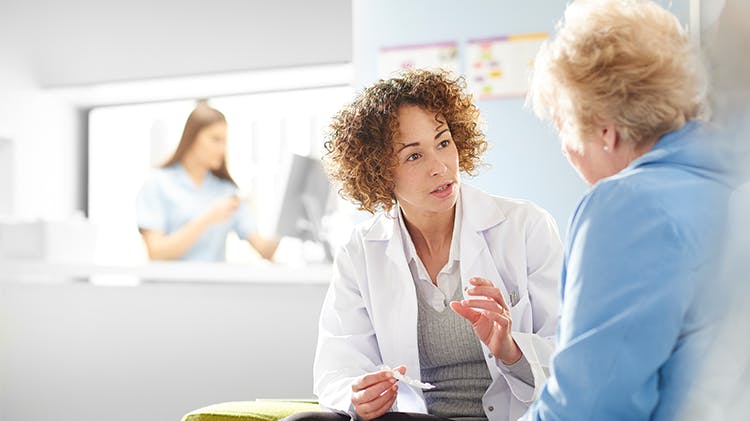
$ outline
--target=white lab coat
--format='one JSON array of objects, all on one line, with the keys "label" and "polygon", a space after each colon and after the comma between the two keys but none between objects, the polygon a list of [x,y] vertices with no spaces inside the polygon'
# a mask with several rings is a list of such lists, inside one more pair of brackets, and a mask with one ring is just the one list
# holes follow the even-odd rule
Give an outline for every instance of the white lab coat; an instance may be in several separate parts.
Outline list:
[{"label": "white lab coat", "polygon": [[[530,202],[491,196],[470,186],[462,185],[458,202],[462,215],[460,239],[460,273],[463,286],[475,275],[490,280],[500,289],[511,308],[513,336],[532,368],[535,387],[529,386],[508,372],[500,361],[495,359],[483,343],[482,348],[493,381],[481,401],[489,420],[514,420],[521,416],[537,396],[546,379],[557,324],[559,300],[558,281],[561,269],[562,249],[556,224],[549,214]],[[353,380],[383,364],[393,367],[404,364],[410,377],[420,379],[417,337],[417,300],[415,286],[406,260],[398,222],[401,213],[395,208],[388,214],[380,213],[356,228],[349,242],[337,252],[332,280],[322,308],[314,369],[314,389],[322,406],[351,413],[351,384]],[[403,384],[399,388],[395,411],[427,413],[422,391]]]}]

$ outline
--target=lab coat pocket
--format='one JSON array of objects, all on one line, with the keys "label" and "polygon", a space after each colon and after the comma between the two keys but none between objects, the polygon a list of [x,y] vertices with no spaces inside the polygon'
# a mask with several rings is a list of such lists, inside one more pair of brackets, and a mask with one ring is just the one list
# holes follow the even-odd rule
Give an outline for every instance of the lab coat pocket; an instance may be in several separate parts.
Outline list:
[{"label": "lab coat pocket", "polygon": [[511,291],[510,296],[510,302],[513,303],[515,300],[515,304],[511,304],[510,313],[511,311],[512,325],[512,330],[515,331],[530,333],[532,332],[531,307],[530,301],[528,295],[524,295],[514,299],[514,295],[515,291]]}]

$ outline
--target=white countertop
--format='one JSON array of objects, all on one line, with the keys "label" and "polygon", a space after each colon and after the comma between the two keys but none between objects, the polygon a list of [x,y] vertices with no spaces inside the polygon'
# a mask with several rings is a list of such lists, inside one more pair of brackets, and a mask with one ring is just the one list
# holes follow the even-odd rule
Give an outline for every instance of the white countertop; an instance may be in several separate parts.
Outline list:
[{"label": "white countertop", "polygon": [[304,284],[326,284],[330,281],[332,269],[330,264],[319,263],[304,265],[275,264],[264,262],[242,264],[238,263],[186,262],[154,262],[132,265],[116,265],[52,262],[28,260],[0,260],[0,282],[63,282],[73,280],[89,280],[93,283],[112,284],[130,284],[144,282],[191,282],[214,283],[281,283]]}]

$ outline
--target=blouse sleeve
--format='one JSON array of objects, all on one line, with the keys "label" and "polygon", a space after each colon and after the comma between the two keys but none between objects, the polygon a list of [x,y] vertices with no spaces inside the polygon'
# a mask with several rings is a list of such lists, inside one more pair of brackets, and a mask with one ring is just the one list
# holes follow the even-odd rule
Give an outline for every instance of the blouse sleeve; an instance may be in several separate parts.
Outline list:
[{"label": "blouse sleeve", "polygon": [[256,230],[256,227],[253,214],[249,206],[244,202],[242,202],[235,212],[233,217],[232,226],[233,229],[237,234],[240,239],[245,239]]},{"label": "blouse sleeve", "polygon": [[136,214],[137,224],[139,229],[166,231],[166,208],[165,203],[158,180],[153,176],[144,183],[136,199]]}]

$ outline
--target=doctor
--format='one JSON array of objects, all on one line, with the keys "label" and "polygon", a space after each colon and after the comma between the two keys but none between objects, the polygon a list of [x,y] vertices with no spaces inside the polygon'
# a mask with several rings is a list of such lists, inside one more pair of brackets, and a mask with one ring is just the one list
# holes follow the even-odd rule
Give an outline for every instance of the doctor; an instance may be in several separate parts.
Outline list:
[{"label": "doctor", "polygon": [[[328,174],[341,185],[341,193],[362,209],[372,212],[382,208],[372,219],[356,228],[349,242],[337,252],[333,278],[322,309],[314,371],[315,391],[321,404],[335,412],[296,414],[292,419],[343,420],[350,419],[517,419],[528,407],[545,381],[558,312],[558,278],[561,265],[561,244],[554,221],[547,212],[529,202],[491,196],[462,183],[460,172],[473,173],[487,144],[478,126],[479,112],[463,89],[463,81],[442,73],[414,71],[397,78],[381,81],[363,92],[334,118],[326,145]],[[427,391],[396,380],[393,371],[380,367],[385,365],[436,387]]]}]

